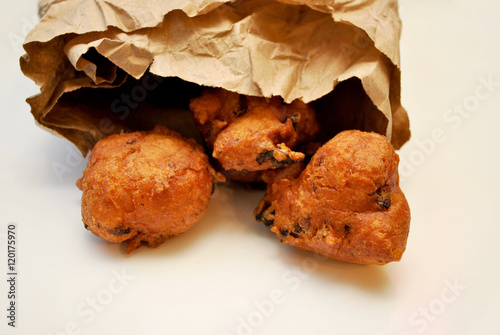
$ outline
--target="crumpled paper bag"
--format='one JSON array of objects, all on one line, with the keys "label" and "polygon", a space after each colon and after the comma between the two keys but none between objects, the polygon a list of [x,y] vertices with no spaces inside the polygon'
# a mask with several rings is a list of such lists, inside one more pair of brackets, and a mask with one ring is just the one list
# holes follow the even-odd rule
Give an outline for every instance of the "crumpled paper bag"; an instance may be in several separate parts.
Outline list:
[{"label": "crumpled paper bag", "polygon": [[401,27],[396,0],[363,1],[359,0],[247,0],[232,1],[220,0],[153,0],[147,1],[91,0],[40,0],[39,5],[41,21],[27,36],[24,46],[26,53],[20,60],[22,71],[41,87],[40,94],[27,98],[36,122],[44,128],[73,142],[85,156],[95,142],[120,129],[140,129],[163,123],[172,126],[186,108],[179,98],[199,94],[200,86],[220,87],[243,94],[268,97],[281,96],[285,102],[301,99],[314,104],[321,114],[320,121],[329,126],[323,132],[331,137],[333,133],[348,128],[377,131],[389,137],[397,149],[410,138],[408,117],[400,101],[400,75],[399,42]]}]

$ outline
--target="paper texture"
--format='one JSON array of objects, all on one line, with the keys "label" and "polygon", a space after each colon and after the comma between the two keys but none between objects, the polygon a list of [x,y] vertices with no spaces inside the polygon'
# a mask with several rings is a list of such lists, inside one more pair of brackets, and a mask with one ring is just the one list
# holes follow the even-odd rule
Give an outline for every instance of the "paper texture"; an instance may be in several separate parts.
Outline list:
[{"label": "paper texture", "polygon": [[[344,115],[366,130],[374,130],[386,134],[397,149],[410,137],[408,117],[400,102],[399,40],[401,27],[396,0],[365,1],[303,0],[241,0],[236,2],[200,0],[151,1],[87,0],[46,1],[39,2],[41,21],[28,35],[24,45],[27,54],[20,59],[23,72],[41,86],[41,94],[28,99],[35,119],[42,126],[72,141],[85,154],[96,141],[107,135],[102,123],[112,123],[112,128],[134,128],[134,122],[145,124],[145,116],[137,117],[138,111],[130,111],[146,94],[154,95],[147,87],[160,86],[169,91],[178,83],[160,78],[178,77],[184,81],[206,86],[220,87],[243,94],[269,97],[280,96],[288,103],[296,99],[317,103],[322,113]],[[150,105],[149,96],[146,106],[149,124],[162,116],[159,105]],[[122,117],[126,106],[134,117]],[[334,91],[343,82],[342,97]],[[332,116],[338,123],[353,127],[338,117]],[[123,106],[116,103],[117,97],[122,97]],[[121,106],[123,114],[116,112]]]}]

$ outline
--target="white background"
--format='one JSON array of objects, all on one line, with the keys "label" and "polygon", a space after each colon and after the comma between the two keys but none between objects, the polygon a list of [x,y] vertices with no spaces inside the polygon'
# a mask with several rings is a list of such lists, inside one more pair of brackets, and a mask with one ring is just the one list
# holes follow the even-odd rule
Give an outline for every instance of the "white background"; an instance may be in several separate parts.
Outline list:
[{"label": "white background", "polygon": [[[87,162],[75,158],[75,147],[37,127],[24,100],[39,89],[19,71],[20,42],[36,19],[36,1],[3,1],[0,22],[0,126],[0,334],[270,334],[409,335],[420,334],[458,335],[469,334],[500,334],[500,314],[499,223],[500,177],[499,139],[500,73],[499,6],[494,1],[402,0],[399,6],[404,28],[401,43],[402,69],[402,102],[410,113],[412,140],[400,150],[402,187],[412,208],[412,225],[407,250],[401,262],[382,266],[361,266],[313,258],[311,254],[282,245],[263,225],[255,223],[251,214],[262,193],[228,189],[216,192],[205,217],[186,234],[169,241],[157,249],[144,247],[126,256],[123,247],[104,242],[84,229],[80,216],[80,192],[74,185]],[[15,330],[7,326],[6,224],[17,223],[18,254],[17,319]],[[53,168],[58,163],[71,168],[71,172],[58,177]]]}]

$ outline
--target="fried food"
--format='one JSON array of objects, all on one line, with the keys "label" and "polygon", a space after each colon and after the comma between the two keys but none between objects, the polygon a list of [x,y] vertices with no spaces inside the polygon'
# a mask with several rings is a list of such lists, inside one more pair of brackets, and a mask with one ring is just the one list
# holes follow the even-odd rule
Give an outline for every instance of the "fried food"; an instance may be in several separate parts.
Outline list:
[{"label": "fried food", "polygon": [[280,97],[267,98],[246,96],[221,89],[210,89],[204,91],[201,96],[192,100],[190,105],[195,121],[214,157],[220,162],[223,169],[248,172],[280,168],[304,160],[305,154],[291,150],[299,144],[311,140],[319,130],[319,126],[316,120],[315,111],[309,106],[298,100],[290,104],[283,104]]},{"label": "fried food", "polygon": [[202,147],[193,140],[183,138],[178,133],[157,125],[152,131],[127,133],[112,135],[98,142],[90,154],[87,167],[82,178],[78,180],[77,185],[83,192],[82,199],[82,217],[85,227],[95,234],[110,242],[127,242],[126,252],[130,253],[144,242],[153,247],[160,245],[168,238],[185,232],[202,217],[208,206],[214,182],[222,182],[225,177],[216,173],[210,165]]},{"label": "fried food", "polygon": [[280,238],[281,242],[331,258],[361,264],[382,264],[400,260],[406,247],[410,221],[410,209],[403,193],[399,187],[398,163],[399,158],[389,141],[382,135],[354,130],[348,130],[340,133],[320,148],[297,179],[280,179],[268,187],[266,194],[254,213],[257,220],[267,225]]}]

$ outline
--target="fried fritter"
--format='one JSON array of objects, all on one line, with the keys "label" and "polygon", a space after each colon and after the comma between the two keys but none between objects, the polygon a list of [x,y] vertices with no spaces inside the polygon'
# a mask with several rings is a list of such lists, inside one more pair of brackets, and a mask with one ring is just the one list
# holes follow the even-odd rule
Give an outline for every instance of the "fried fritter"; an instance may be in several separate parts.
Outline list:
[{"label": "fried fritter", "polygon": [[127,133],[112,135],[98,142],[90,154],[87,167],[82,178],[78,180],[77,185],[83,192],[82,199],[82,216],[85,227],[95,234],[110,242],[128,242],[126,252],[128,253],[137,248],[144,242],[153,247],[158,246],[168,238],[185,232],[195,223],[200,220],[207,208],[212,191],[214,182],[223,181],[224,177],[216,173],[210,165],[202,147],[193,140],[183,138],[177,133],[164,127],[156,126],[152,131]]},{"label": "fried fritter", "polygon": [[389,141],[382,135],[354,130],[348,130],[340,133],[320,148],[297,179],[280,179],[268,187],[266,195],[254,212],[256,219],[270,227],[284,243],[317,253],[330,258],[361,264],[382,264],[400,260],[406,247],[410,221],[410,209],[403,193],[399,187],[398,163],[399,158]]},{"label": "fried fritter", "polygon": [[196,123],[213,155],[221,164],[224,170],[247,171],[259,171],[280,168],[304,160],[304,153],[292,151],[298,144],[311,140],[319,130],[319,126],[316,120],[315,111],[309,106],[298,100],[290,104],[283,104],[280,97],[268,98],[246,96],[221,89],[210,89],[204,91],[201,96],[192,100],[190,106]]}]

